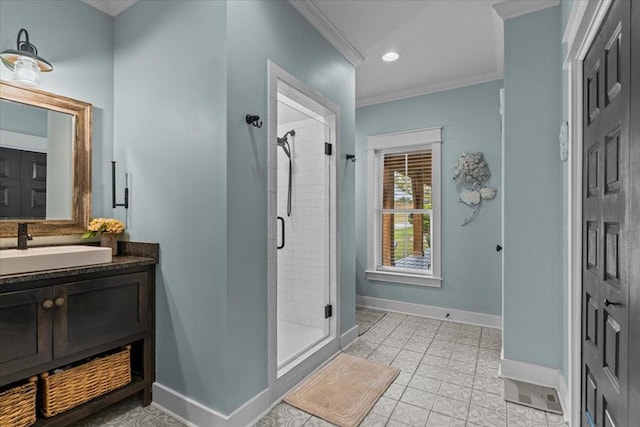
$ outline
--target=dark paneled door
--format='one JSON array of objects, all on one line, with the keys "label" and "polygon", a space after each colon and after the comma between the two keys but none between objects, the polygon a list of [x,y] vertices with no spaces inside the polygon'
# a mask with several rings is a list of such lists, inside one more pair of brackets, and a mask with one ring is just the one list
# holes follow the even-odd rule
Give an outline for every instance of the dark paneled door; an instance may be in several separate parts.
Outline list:
[{"label": "dark paneled door", "polygon": [[583,86],[584,123],[583,130],[583,197],[582,300],[582,426],[629,427],[629,337],[630,235],[629,208],[631,199],[629,154],[630,146],[629,113],[630,69],[630,1],[615,0],[584,61]]},{"label": "dark paneled door", "polygon": [[17,150],[0,147],[0,218],[21,218],[21,151]]},{"label": "dark paneled door", "polygon": [[0,218],[22,219],[46,219],[46,212],[47,154],[0,147]]},{"label": "dark paneled door", "polygon": [[630,284],[630,300],[629,304],[630,320],[630,362],[630,379],[629,414],[630,426],[635,419],[636,425],[640,425],[640,362],[640,311],[640,263],[636,260],[640,260],[640,2],[634,1],[631,6],[631,35],[632,39],[631,76],[631,138],[630,143],[631,183],[631,201],[630,224],[631,255],[630,259],[635,261],[631,263]]},{"label": "dark paneled door", "polygon": [[46,218],[46,196],[47,174],[47,157],[46,153],[42,153],[23,151],[22,156],[21,175],[22,173],[21,186],[21,218],[42,219]]}]

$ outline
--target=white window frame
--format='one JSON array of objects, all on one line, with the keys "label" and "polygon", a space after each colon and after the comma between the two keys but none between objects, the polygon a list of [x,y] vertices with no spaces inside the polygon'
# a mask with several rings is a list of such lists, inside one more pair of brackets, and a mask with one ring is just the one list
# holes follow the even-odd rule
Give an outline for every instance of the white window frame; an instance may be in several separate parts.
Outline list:
[{"label": "white window frame", "polygon": [[[368,249],[366,279],[372,280],[430,287],[441,287],[441,258],[442,254],[441,243],[441,127],[402,132],[369,136],[367,142],[367,180],[368,184],[367,203],[367,243]],[[401,271],[390,271],[389,266],[382,269],[377,266],[381,248],[380,229],[377,224],[376,203],[376,194],[379,184],[376,178],[376,155],[381,152],[418,150],[421,149],[432,149],[432,206],[431,229],[432,233],[431,252],[431,274],[413,274]]]}]

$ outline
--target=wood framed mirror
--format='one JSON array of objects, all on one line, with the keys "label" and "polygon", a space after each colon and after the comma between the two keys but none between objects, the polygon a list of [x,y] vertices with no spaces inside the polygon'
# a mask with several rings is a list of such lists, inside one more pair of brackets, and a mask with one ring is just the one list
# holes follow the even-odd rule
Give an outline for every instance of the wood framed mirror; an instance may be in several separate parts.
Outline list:
[{"label": "wood framed mirror", "polygon": [[91,157],[92,135],[92,105],[85,102],[0,80],[0,130],[1,134],[0,145],[0,237],[15,237],[17,233],[17,224],[23,222],[29,223],[29,233],[35,236],[81,234],[85,229],[91,213]]}]

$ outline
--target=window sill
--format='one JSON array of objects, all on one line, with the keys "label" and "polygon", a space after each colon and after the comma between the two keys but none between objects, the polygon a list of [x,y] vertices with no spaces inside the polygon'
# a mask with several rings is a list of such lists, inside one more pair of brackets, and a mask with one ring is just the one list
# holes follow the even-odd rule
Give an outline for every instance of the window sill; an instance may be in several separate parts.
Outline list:
[{"label": "window sill", "polygon": [[438,277],[421,275],[403,273],[373,270],[366,270],[367,280],[371,280],[398,283],[410,285],[440,288],[441,286],[442,278]]}]

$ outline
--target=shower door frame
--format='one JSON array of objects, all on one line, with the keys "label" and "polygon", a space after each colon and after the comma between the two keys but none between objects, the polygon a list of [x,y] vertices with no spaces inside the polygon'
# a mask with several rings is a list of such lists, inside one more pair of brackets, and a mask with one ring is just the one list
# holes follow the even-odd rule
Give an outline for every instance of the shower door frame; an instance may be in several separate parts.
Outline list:
[{"label": "shower door frame", "polygon": [[[341,198],[339,161],[340,145],[340,107],[335,104],[272,62],[268,60],[268,189],[268,237],[267,241],[268,249],[268,381],[271,402],[279,401],[283,395],[306,376],[326,362],[340,350],[341,313],[340,306],[340,202]],[[297,364],[278,378],[277,357],[277,221],[277,109],[278,81],[284,82],[301,98],[296,100],[319,116],[324,118],[324,123],[329,126],[332,146],[332,156],[328,179],[329,191],[329,226],[328,265],[330,303],[333,307],[333,316],[329,320],[329,336],[302,356]],[[306,106],[304,100],[309,100]]]}]

